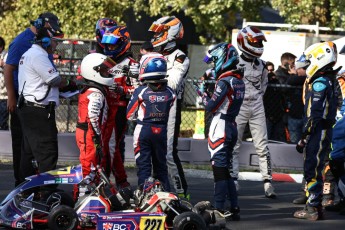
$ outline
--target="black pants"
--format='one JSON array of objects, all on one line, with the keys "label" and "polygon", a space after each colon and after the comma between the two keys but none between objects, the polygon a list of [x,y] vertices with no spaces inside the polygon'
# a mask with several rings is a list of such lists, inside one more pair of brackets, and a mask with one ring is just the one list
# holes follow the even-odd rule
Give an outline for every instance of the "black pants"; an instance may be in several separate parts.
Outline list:
[{"label": "black pants", "polygon": [[55,117],[55,111],[52,112],[48,119],[49,110],[45,108],[34,107],[32,106],[23,105],[19,110],[19,117],[22,125],[23,133],[23,140],[21,152],[21,173],[24,178],[31,175],[36,174],[31,162],[34,158],[37,161],[39,166],[39,172],[44,172],[55,169],[57,164],[58,156],[57,130],[56,126]]},{"label": "black pants", "polygon": [[24,179],[21,175],[20,168],[21,156],[22,134],[22,129],[20,120],[18,116],[18,110],[17,110],[10,114],[10,125],[12,142],[13,162],[13,166],[15,182],[15,186],[18,186],[22,181],[23,183]]},{"label": "black pants", "polygon": [[173,149],[173,158],[178,170],[179,175],[181,180],[182,186],[185,192],[185,194],[187,194],[188,184],[187,186],[187,181],[186,181],[182,165],[178,155],[178,151],[177,147],[178,143],[178,139],[180,131],[181,120],[182,104],[183,99],[177,99],[176,110],[176,117],[174,134]]}]

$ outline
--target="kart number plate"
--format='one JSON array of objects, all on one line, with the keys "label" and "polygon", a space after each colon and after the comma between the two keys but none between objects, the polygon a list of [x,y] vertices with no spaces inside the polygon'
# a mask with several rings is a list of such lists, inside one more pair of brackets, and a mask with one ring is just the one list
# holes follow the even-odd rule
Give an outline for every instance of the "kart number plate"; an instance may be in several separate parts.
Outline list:
[{"label": "kart number plate", "polygon": [[165,216],[144,216],[146,217],[141,217],[140,222],[140,229],[143,230],[164,230],[165,222]]}]

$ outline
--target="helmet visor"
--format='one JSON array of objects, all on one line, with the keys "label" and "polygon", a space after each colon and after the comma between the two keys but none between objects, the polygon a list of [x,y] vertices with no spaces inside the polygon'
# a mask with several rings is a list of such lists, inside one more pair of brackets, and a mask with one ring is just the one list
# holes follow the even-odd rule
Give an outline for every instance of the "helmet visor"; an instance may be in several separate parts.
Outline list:
[{"label": "helmet visor", "polygon": [[112,59],[108,57],[108,58],[104,60],[101,64],[93,67],[93,69],[97,72],[103,77],[108,78],[112,77],[109,70],[113,68],[116,64]]},{"label": "helmet visor", "polygon": [[208,64],[210,64],[213,60],[213,56],[208,53],[207,53],[204,58],[203,61]]},{"label": "helmet visor", "polygon": [[101,44],[102,43],[103,44],[115,45],[122,39],[120,38],[122,37],[111,34],[106,33],[102,38]]},{"label": "helmet visor", "polygon": [[151,31],[157,33],[163,32],[162,31],[167,29],[167,26],[166,26],[162,24],[152,24],[149,29],[149,31]]},{"label": "helmet visor", "polygon": [[248,36],[247,39],[248,43],[252,46],[254,47],[261,48],[263,47],[263,41],[266,41],[265,36],[261,35],[261,36],[252,37]]}]

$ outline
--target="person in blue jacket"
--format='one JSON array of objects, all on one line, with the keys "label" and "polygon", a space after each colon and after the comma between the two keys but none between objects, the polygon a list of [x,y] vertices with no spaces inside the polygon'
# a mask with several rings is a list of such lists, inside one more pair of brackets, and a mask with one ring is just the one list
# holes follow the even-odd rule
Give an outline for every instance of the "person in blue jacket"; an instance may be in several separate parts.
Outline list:
[{"label": "person in blue jacket", "polygon": [[[330,168],[337,182],[338,194],[340,198],[339,202],[333,205],[324,208],[328,211],[340,212],[338,213],[345,216],[345,115],[344,117],[345,111],[345,73],[343,73],[338,75],[337,79],[341,90],[343,101],[341,108],[338,114],[336,123],[333,128],[332,145],[332,151],[330,154],[330,163],[329,161]],[[339,53],[344,55],[345,51],[345,45]]]},{"label": "person in blue jacket", "polygon": [[[217,79],[213,95],[209,95],[205,92],[201,92],[197,87],[197,93],[201,96],[206,111],[214,113],[209,130],[208,141],[208,149],[211,157],[211,161],[214,178],[214,205],[217,210],[224,214],[225,219],[228,217],[234,220],[240,220],[239,212],[240,212],[235,184],[233,179],[230,174],[229,169],[230,161],[234,147],[236,143],[238,134],[235,119],[238,114],[244,98],[245,90],[245,85],[242,79],[244,71],[235,69],[239,61],[239,56],[235,47],[229,43],[223,42],[212,47],[208,50],[204,60],[207,63],[213,63]],[[225,205],[227,198],[231,205],[231,209],[224,209]]]},{"label": "person in blue jacket", "polygon": [[332,70],[337,60],[337,52],[336,45],[332,42],[321,42],[312,45],[305,50],[304,55],[306,60],[309,64],[306,70],[307,77],[307,81],[304,92],[304,126],[302,138],[298,143],[296,147],[297,152],[304,153],[304,175],[307,185],[307,193],[308,199],[305,208],[294,213],[294,218],[313,220],[323,219],[322,198],[322,192],[323,184],[322,171],[324,167],[324,159],[327,153],[331,143],[332,133],[332,127],[335,121],[337,106],[337,94],[335,85],[336,79],[336,74],[339,70]]},{"label": "person in blue jacket", "polygon": [[156,53],[149,53],[141,57],[139,71],[139,80],[144,84],[135,89],[127,108],[127,119],[132,120],[136,119],[137,123],[133,136],[134,143],[133,144],[136,163],[138,170],[137,174],[138,178],[138,185],[144,184],[145,180],[152,177],[151,172],[153,171],[156,177],[162,184],[165,191],[170,191],[170,186],[168,176],[167,161],[166,157],[167,153],[167,126],[170,108],[173,104],[176,97],[172,89],[167,84],[166,76],[167,72],[167,62],[163,55]]}]

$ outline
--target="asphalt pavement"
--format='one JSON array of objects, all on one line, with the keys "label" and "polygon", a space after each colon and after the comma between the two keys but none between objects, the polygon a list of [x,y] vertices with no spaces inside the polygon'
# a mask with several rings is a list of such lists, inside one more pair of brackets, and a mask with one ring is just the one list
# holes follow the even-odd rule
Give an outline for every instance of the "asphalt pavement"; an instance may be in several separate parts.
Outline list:
[{"label": "asphalt pavement", "polygon": [[[292,204],[292,200],[300,194],[301,185],[297,183],[283,182],[274,182],[275,189],[278,197],[274,199],[269,199],[264,196],[263,183],[256,181],[240,181],[240,187],[239,202],[241,210],[241,221],[231,222],[227,225],[230,229],[237,230],[245,230],[249,229],[254,230],[258,229],[273,230],[294,230],[298,229],[309,230],[327,230],[325,229],[340,230],[345,228],[345,217],[337,214],[325,211],[325,220],[313,221],[301,220],[293,218],[293,212],[304,207],[301,205],[296,205]],[[187,178],[189,186],[189,192],[191,195],[191,202],[194,204],[199,201],[206,200],[212,201],[213,185],[213,180],[195,175],[189,175]],[[3,200],[8,193],[12,190],[14,185],[13,172],[10,165],[0,164],[0,200]],[[135,187],[137,181],[135,169],[129,168],[127,171],[131,185]]]}]

